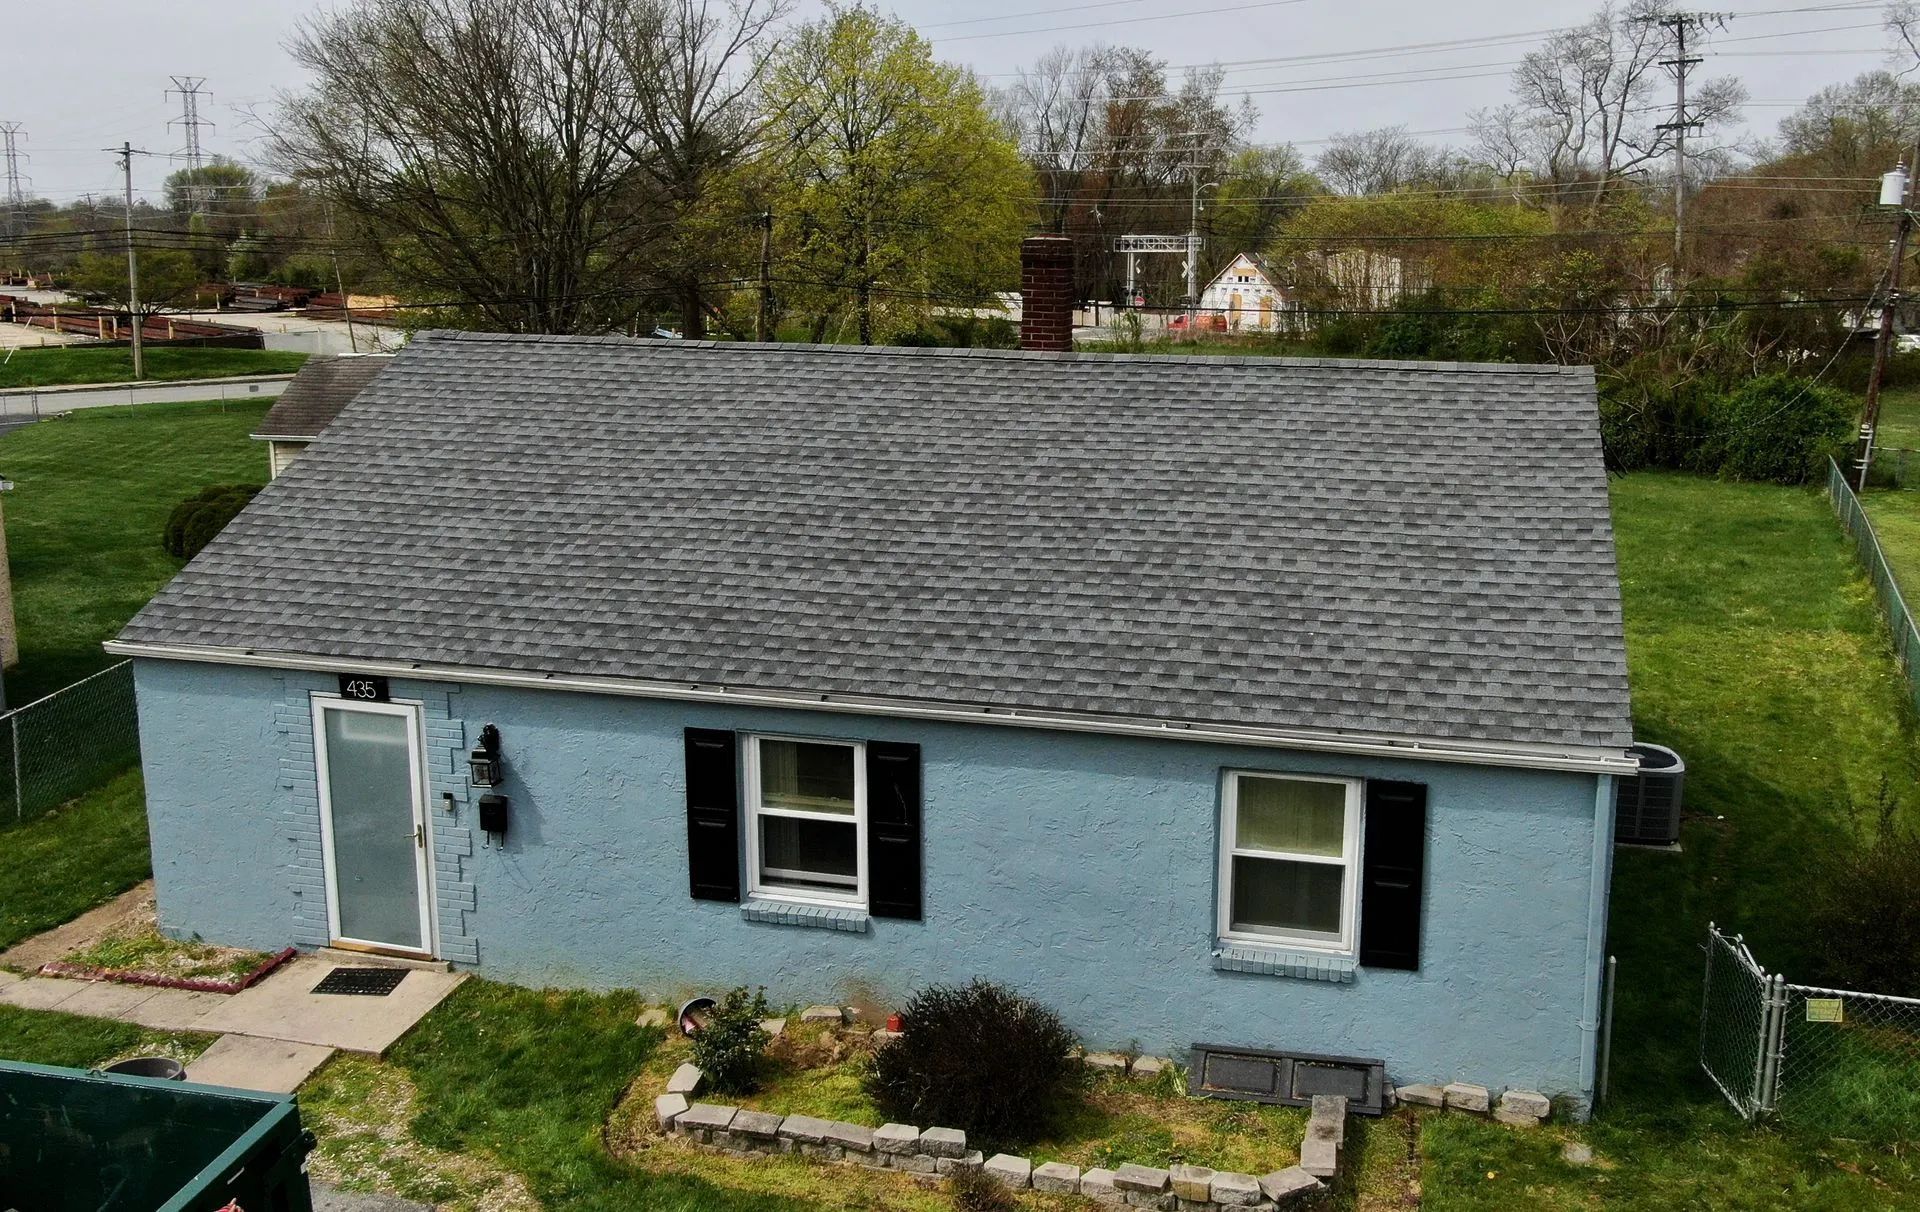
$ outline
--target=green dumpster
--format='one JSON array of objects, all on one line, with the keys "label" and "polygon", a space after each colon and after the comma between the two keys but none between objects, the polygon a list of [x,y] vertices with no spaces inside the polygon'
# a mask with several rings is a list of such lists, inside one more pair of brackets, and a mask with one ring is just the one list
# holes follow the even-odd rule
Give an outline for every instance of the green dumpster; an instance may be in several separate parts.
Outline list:
[{"label": "green dumpster", "polygon": [[0,1208],[24,1212],[213,1212],[234,1203],[243,1212],[312,1212],[303,1163],[313,1137],[302,1129],[295,1097],[123,1075],[0,1061]]}]

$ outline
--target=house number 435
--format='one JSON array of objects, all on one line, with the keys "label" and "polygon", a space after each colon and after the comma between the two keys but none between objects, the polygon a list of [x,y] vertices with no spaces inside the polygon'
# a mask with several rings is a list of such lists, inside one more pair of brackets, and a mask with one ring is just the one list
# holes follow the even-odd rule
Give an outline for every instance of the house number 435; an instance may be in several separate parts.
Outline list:
[{"label": "house number 435", "polygon": [[341,674],[339,678],[339,695],[345,699],[366,702],[389,702],[388,678],[380,676],[360,676]]}]

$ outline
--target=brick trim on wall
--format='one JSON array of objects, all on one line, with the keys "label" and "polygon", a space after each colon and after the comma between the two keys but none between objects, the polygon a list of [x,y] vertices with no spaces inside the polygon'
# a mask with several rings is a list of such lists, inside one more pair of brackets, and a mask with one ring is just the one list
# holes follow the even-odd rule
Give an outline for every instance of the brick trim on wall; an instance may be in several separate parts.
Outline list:
[{"label": "brick trim on wall", "polygon": [[[472,809],[472,794],[466,776],[466,756],[471,743],[466,724],[456,713],[460,688],[435,683],[394,683],[394,699],[421,702],[425,737],[423,756],[428,786],[426,812],[432,837],[437,956],[459,963],[476,964],[480,956],[470,917],[477,906],[477,890],[472,880],[473,830],[464,823]],[[275,677],[280,689],[273,719],[279,742],[284,831],[289,848],[287,865],[291,940],[299,947],[321,947],[331,942],[327,918],[325,874],[311,696],[335,688],[332,680],[318,675],[283,674]],[[454,812],[446,812],[447,796],[453,796]]]}]

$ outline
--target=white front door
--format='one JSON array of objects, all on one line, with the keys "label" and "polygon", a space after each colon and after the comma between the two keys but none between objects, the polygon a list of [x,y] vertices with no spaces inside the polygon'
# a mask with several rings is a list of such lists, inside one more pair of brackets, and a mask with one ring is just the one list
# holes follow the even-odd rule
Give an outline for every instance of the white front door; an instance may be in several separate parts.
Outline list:
[{"label": "white front door", "polygon": [[314,726],[330,929],[334,941],[424,954],[432,952],[430,847],[424,795],[421,730],[418,706],[398,703],[367,703],[315,697]]}]

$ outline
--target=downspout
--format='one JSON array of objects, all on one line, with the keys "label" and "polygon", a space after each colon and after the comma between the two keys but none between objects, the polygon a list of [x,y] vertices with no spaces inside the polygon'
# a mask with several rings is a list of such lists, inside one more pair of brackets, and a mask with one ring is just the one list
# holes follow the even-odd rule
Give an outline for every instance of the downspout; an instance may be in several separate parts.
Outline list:
[{"label": "downspout", "polygon": [[1579,1026],[1581,1034],[1581,1119],[1590,1114],[1597,1082],[1597,1055],[1605,965],[1606,933],[1613,851],[1614,821],[1614,775],[1597,775],[1587,939],[1586,980]]}]

